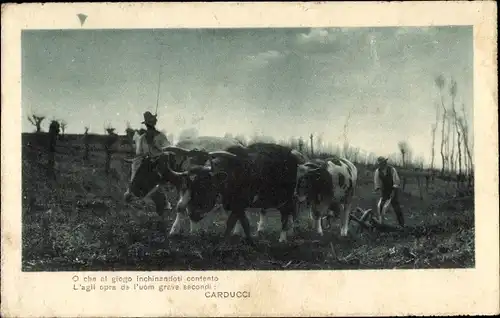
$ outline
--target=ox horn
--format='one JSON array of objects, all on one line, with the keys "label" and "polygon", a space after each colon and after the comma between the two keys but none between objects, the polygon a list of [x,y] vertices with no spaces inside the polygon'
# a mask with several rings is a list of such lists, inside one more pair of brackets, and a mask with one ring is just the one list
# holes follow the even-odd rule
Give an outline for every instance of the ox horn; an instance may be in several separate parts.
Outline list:
[{"label": "ox horn", "polygon": [[123,158],[123,161],[127,163],[133,163],[134,159],[132,158]]},{"label": "ox horn", "polygon": [[189,150],[180,147],[172,146],[168,146],[163,148],[162,147],[162,151],[166,153],[170,153],[183,155],[187,155],[189,152]]},{"label": "ox horn", "polygon": [[170,164],[168,160],[166,160],[166,167],[170,174],[171,173],[173,175],[177,177],[184,177],[188,175],[188,173],[187,171],[179,172],[173,170],[170,166]]},{"label": "ox horn", "polygon": [[209,152],[209,156],[214,157],[218,157],[233,158],[237,157],[236,155],[227,151],[220,150],[218,151]]}]

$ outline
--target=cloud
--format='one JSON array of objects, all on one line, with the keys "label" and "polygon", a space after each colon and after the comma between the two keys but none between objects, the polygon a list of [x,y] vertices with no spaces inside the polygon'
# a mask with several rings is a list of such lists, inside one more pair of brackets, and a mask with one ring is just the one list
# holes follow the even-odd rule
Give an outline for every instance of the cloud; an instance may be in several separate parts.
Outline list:
[{"label": "cloud", "polygon": [[286,56],[287,52],[281,52],[274,50],[270,50],[268,51],[259,53],[255,55],[251,55],[247,56],[247,62],[248,62],[253,65],[258,66],[264,66],[275,60],[282,58]]},{"label": "cloud", "polygon": [[332,53],[337,52],[347,45],[349,35],[344,32],[337,29],[325,29],[315,28],[306,33],[298,33],[290,45],[295,52],[308,54],[323,53]]},{"label": "cloud", "polygon": [[308,34],[302,33],[298,34],[297,38],[297,42],[300,44],[328,44],[332,43],[335,39],[335,35],[330,31],[324,29],[312,28]]}]

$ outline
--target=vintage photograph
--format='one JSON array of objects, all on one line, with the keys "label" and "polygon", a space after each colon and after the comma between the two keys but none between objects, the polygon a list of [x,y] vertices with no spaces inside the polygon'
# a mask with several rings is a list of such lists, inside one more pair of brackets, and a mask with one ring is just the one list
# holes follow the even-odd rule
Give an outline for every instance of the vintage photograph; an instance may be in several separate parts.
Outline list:
[{"label": "vintage photograph", "polygon": [[[105,29],[21,30],[22,198],[22,272],[77,271],[302,270],[475,268],[474,161],[473,26],[393,27]],[[80,23],[84,25],[86,16],[80,15]]]}]

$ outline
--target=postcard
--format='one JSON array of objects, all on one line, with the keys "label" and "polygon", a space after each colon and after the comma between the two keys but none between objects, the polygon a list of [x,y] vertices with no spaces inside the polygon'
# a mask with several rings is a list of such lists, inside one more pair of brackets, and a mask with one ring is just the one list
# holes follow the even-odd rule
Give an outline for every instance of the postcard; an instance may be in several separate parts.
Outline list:
[{"label": "postcard", "polygon": [[137,3],[4,4],[2,12],[2,315],[9,317],[79,316],[83,317],[202,316],[251,316],[458,315],[499,313],[498,117],[495,2],[413,2]]}]

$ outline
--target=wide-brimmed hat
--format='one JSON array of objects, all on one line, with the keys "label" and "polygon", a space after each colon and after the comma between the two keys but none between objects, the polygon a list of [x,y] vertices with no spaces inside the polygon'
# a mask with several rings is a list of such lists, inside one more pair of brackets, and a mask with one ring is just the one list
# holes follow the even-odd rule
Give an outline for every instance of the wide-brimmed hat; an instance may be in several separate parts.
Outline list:
[{"label": "wide-brimmed hat", "polygon": [[157,121],[157,116],[152,114],[151,112],[147,111],[143,114],[144,120],[142,123],[143,124],[156,125]]},{"label": "wide-brimmed hat", "polygon": [[388,159],[382,156],[381,156],[377,158],[377,164],[380,164],[387,163]]}]

